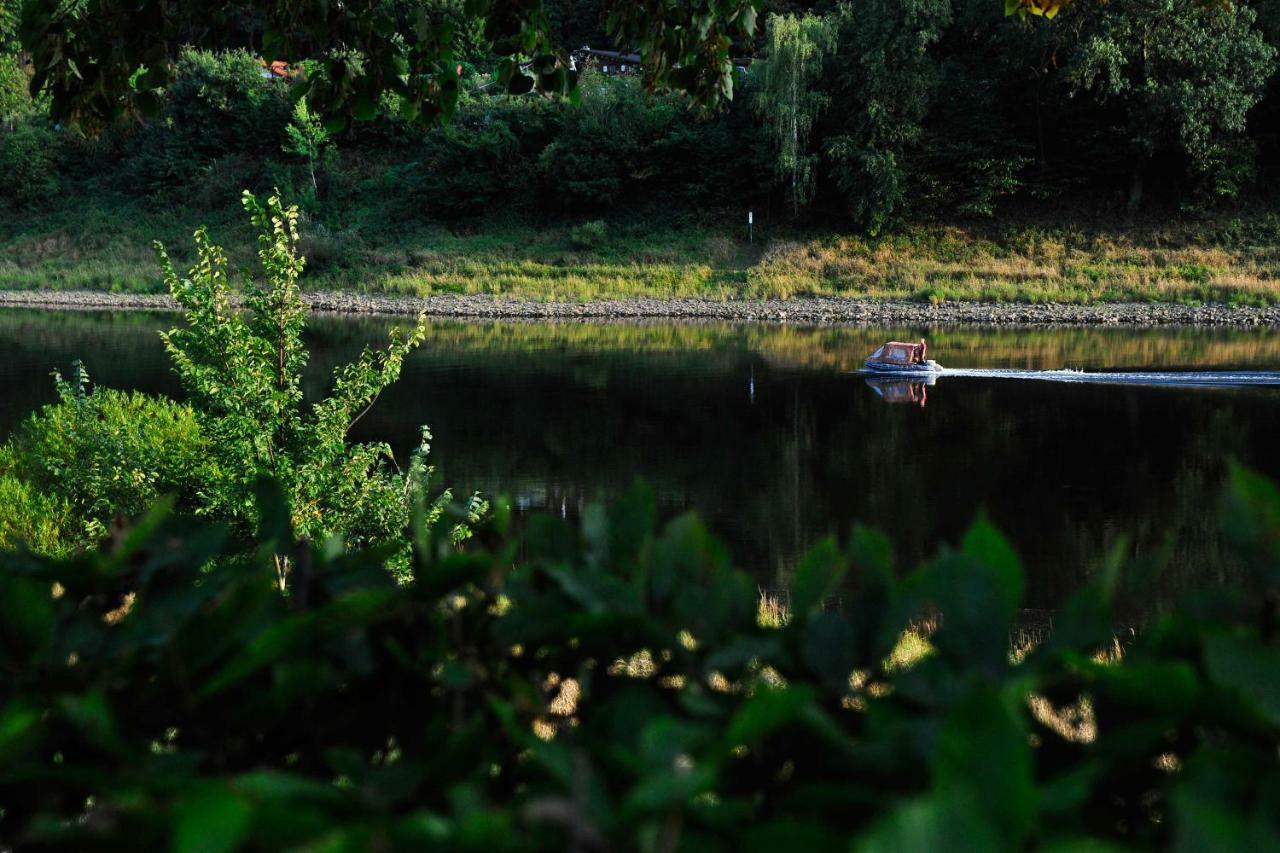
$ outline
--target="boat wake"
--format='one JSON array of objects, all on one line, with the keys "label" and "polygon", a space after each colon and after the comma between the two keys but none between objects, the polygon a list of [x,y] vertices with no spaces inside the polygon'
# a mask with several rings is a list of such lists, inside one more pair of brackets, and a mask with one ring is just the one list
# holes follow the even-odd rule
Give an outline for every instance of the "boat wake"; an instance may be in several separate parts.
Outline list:
[{"label": "boat wake", "polygon": [[1155,371],[1093,372],[1071,369],[1046,370],[1016,369],[946,368],[937,374],[939,379],[951,377],[1048,381],[1061,383],[1223,388],[1227,387],[1280,386],[1280,371]]}]

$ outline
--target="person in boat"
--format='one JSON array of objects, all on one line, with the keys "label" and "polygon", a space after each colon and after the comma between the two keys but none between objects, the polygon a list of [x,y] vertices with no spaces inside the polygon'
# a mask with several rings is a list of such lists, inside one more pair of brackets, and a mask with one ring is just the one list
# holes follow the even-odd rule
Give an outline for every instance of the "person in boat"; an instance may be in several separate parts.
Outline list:
[{"label": "person in boat", "polygon": [[927,344],[924,338],[921,338],[919,343],[914,347],[912,363],[923,365],[927,363]]}]

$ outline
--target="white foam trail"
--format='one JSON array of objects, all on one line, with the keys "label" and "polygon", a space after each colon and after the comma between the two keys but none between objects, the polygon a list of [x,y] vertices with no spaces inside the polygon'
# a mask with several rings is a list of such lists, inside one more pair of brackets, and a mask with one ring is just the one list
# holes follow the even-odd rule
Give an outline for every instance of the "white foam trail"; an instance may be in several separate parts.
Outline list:
[{"label": "white foam trail", "polygon": [[1187,387],[1280,386],[1280,371],[1152,371],[1130,372],[1090,372],[1074,369],[1044,370],[1017,369],[945,368],[938,375],[939,379],[954,377],[1050,381],[1066,383],[1076,383]]}]

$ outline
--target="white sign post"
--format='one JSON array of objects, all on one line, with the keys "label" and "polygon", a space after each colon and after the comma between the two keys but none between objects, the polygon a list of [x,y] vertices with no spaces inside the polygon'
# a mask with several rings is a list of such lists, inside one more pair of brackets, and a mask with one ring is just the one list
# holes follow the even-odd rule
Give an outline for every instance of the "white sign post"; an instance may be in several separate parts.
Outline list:
[{"label": "white sign post", "polygon": [[748,214],[749,236],[749,244],[753,242],[753,210],[749,209]]}]

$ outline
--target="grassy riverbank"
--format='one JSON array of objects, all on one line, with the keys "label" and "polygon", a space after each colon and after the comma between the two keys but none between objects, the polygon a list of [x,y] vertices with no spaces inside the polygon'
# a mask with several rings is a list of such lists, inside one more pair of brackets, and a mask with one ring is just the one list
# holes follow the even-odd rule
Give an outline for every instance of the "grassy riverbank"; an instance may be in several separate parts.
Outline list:
[{"label": "grassy riverbank", "polygon": [[[585,222],[539,222],[517,219],[477,221],[462,228],[394,220],[376,209],[354,209],[341,218],[303,218],[303,247],[309,259],[307,288],[394,294],[494,294],[528,299],[568,301],[627,298],[763,299],[826,295],[937,301],[1061,303],[1146,302],[1268,304],[1280,303],[1280,214],[1263,212],[1246,217],[1102,228],[1071,223],[990,222],[974,226],[921,226],[881,239],[787,227],[759,228],[754,243],[721,216],[691,221],[665,220],[652,215]],[[207,222],[215,240],[232,250],[233,265],[249,264],[253,245],[233,208],[212,214],[183,208],[160,210],[122,197],[9,216],[0,223],[0,289],[87,289],[146,294],[161,289],[150,241],[160,238],[181,262],[190,248],[189,232]]]}]

